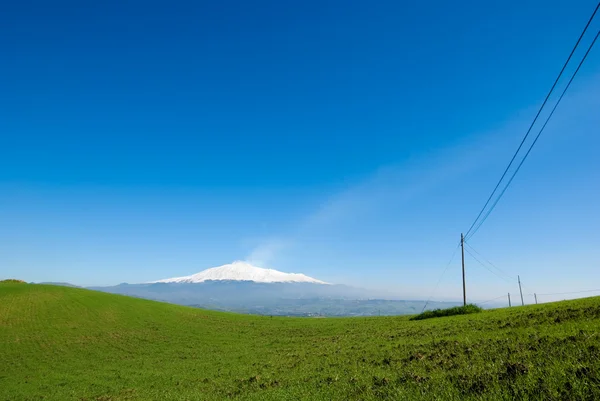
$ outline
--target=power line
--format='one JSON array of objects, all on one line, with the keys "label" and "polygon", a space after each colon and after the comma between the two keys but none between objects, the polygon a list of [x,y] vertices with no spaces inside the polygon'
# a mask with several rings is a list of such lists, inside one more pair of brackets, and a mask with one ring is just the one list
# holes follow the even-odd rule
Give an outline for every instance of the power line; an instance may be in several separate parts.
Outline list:
[{"label": "power line", "polygon": [[599,30],[576,69],[559,98],[557,102],[548,116],[544,124],[537,135],[523,158],[513,173],[510,179],[484,217],[478,224],[474,231],[473,231],[469,237],[470,238],[478,231],[481,226],[487,219],[498,203],[510,185],[523,164],[529,155],[557,108],[570,86],[600,35],[600,30]]},{"label": "power line", "polygon": [[[498,182],[474,221],[473,222],[465,235],[465,238],[469,238],[472,230],[484,212],[497,191],[509,170],[524,144],[537,120],[563,74],[577,48],[600,7],[600,2],[599,2],[574,46],[560,71],[551,88],[545,98],[536,115],[528,129],[525,135],[511,159]],[[477,227],[479,228],[481,224]]]},{"label": "power line", "polygon": [[491,273],[495,275],[503,280],[508,282],[512,282],[512,280],[507,279],[507,278],[500,275],[494,271],[489,268],[483,263],[475,256],[470,252],[468,248],[466,250],[471,256],[475,260],[482,266]]},{"label": "power line", "polygon": [[500,273],[514,281],[515,281],[515,278],[509,274],[505,272],[490,261],[467,242],[465,242],[469,247],[469,248],[482,258],[485,261],[490,265],[499,271]]},{"label": "power line", "polygon": [[449,261],[446,265],[434,288],[434,289],[429,297],[426,302],[421,312],[422,314],[436,291],[442,279],[455,257],[460,246],[460,242],[454,250],[452,255]]},{"label": "power line", "polygon": [[499,299],[502,298],[506,297],[506,295],[501,295],[503,296],[496,297],[496,298],[481,302],[476,302],[476,304],[481,304],[479,305],[491,302]]},{"label": "power line", "polygon": [[[521,283],[522,284],[522,288],[525,290],[533,291],[528,287],[526,286]],[[523,294],[526,295],[531,296],[536,295],[534,294],[541,295],[534,292],[530,292],[530,293]]]}]

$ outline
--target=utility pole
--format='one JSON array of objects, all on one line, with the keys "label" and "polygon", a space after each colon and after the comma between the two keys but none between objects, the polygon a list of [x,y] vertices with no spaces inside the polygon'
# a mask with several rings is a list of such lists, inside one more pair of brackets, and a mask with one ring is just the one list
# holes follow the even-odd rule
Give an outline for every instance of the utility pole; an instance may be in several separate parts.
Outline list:
[{"label": "utility pole", "polygon": [[466,306],[466,294],[465,273],[465,269],[464,248],[464,236],[461,232],[461,241],[462,261],[462,271],[463,291],[463,305]]},{"label": "utility pole", "polygon": [[538,303],[537,299],[537,295],[535,292],[534,295],[536,306]]},{"label": "utility pole", "polygon": [[513,306],[511,304],[510,293],[508,293],[508,299],[509,307]]},{"label": "utility pole", "polygon": [[521,286],[520,278],[518,275],[518,281],[519,285],[520,293],[522,304],[523,307],[524,305],[523,296]]}]

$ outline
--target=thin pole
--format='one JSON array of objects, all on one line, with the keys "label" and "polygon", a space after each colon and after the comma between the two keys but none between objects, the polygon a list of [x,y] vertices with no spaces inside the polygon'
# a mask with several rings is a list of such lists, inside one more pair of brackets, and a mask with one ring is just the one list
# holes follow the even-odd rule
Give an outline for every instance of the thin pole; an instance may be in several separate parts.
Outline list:
[{"label": "thin pole", "polygon": [[537,297],[537,296],[534,292],[535,303],[538,304]]},{"label": "thin pole", "polygon": [[519,285],[520,293],[522,304],[523,307],[524,305],[523,296],[521,286],[520,278],[518,275],[518,281]]},{"label": "thin pole", "polygon": [[511,304],[510,293],[508,293],[508,299],[509,307],[513,306]]},{"label": "thin pole", "polygon": [[463,292],[463,304],[465,307],[467,303],[466,300],[466,292],[465,273],[465,269],[464,248],[464,236],[461,232],[461,241],[462,261],[462,272]]}]

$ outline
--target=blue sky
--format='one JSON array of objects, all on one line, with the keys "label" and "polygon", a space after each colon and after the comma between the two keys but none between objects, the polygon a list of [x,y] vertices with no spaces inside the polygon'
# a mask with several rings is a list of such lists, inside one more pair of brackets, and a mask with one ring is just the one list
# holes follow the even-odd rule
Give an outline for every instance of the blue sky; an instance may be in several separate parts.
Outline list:
[{"label": "blue sky", "polygon": [[[406,3],[326,2],[97,2],[13,2],[2,5],[0,31],[0,233],[0,277],[15,277],[30,281],[66,281],[83,285],[106,285],[181,276],[240,259],[289,272],[301,272],[326,281],[388,290],[409,298],[457,299],[461,297],[459,257],[454,260],[437,288],[433,290],[459,239],[477,214],[527,128],[596,3],[585,0],[575,2],[543,1]],[[491,217],[470,244],[509,275],[520,275],[528,293],[565,292],[600,288],[599,216],[600,149],[600,50],[595,48],[521,172]],[[467,255],[469,298],[481,301],[519,288],[489,273]],[[589,30],[594,34],[600,27],[598,18]]]}]

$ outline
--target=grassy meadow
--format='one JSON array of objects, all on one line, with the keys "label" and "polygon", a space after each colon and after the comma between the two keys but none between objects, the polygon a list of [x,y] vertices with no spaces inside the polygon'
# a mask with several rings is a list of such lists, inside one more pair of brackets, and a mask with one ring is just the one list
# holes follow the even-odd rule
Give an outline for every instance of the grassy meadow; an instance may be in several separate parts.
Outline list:
[{"label": "grassy meadow", "polygon": [[3,282],[0,286],[0,400],[216,400],[229,399],[252,400],[478,400],[600,400],[600,298],[485,311],[479,313],[412,321],[407,317],[333,318],[307,318],[265,317],[214,312],[75,288]]}]

